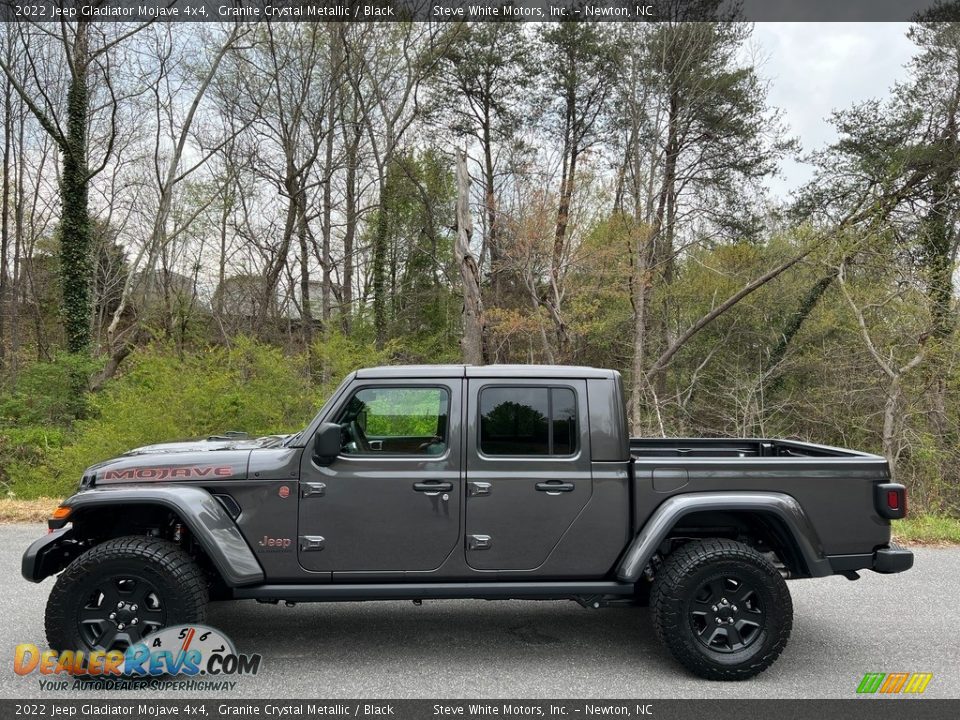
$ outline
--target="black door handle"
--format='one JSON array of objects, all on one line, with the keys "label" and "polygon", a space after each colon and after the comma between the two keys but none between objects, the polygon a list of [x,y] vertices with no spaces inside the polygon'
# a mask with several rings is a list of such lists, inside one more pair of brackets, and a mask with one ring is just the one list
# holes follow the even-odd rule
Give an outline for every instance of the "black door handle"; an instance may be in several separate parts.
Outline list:
[{"label": "black door handle", "polygon": [[574,483],[550,481],[551,482],[540,482],[536,484],[536,490],[539,491],[551,493],[556,492],[570,492],[574,491],[575,487]]},{"label": "black door handle", "polygon": [[448,492],[453,490],[453,484],[449,482],[418,482],[413,484],[413,489],[418,492]]}]

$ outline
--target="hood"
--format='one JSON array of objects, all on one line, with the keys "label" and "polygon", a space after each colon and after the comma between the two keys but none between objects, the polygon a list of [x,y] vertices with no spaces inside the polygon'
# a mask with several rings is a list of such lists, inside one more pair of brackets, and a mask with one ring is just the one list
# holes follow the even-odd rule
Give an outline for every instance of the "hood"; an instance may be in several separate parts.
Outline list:
[{"label": "hood", "polygon": [[228,433],[221,436],[211,436],[204,440],[195,440],[156,444],[144,446],[127,451],[121,457],[145,455],[232,450],[249,450],[282,446],[289,435],[272,435],[255,438],[251,438],[244,433]]},{"label": "hood", "polygon": [[287,435],[277,435],[253,438],[241,433],[229,433],[222,436],[214,436],[204,440],[186,441],[149,445],[133,449],[115,458],[92,466],[85,471],[82,482],[83,489],[94,485],[108,485],[118,483],[187,481],[229,479],[246,479],[251,453],[262,450],[275,451],[282,448]]}]

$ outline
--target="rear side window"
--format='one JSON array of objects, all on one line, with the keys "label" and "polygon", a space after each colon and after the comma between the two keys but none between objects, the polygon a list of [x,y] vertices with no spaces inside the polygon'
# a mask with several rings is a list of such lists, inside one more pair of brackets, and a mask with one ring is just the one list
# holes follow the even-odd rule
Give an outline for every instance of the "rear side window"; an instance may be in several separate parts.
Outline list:
[{"label": "rear side window", "polygon": [[569,388],[532,387],[510,386],[506,387],[486,387],[481,390],[479,401],[480,423],[480,452],[492,456],[567,456],[576,453],[578,436],[576,399],[574,391]]}]

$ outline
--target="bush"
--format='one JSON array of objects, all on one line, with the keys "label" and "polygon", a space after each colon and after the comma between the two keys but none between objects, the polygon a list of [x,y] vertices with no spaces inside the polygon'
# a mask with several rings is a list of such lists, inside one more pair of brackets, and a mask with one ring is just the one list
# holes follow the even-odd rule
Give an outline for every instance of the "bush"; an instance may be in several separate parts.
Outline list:
[{"label": "bush", "polygon": [[87,379],[96,366],[92,361],[83,356],[61,353],[53,362],[38,362],[28,366],[19,374],[12,388],[0,394],[0,429],[13,426],[36,425],[49,425],[68,426],[76,419],[84,416],[87,411]]},{"label": "bush", "polygon": [[241,339],[229,347],[210,347],[181,359],[166,347],[156,346],[132,356],[124,375],[107,386],[101,393],[88,396],[88,417],[75,422],[68,442],[38,444],[18,462],[9,466],[13,493],[20,497],[69,494],[75,488],[85,467],[145,444],[202,437],[229,430],[243,430],[255,435],[295,431],[304,426],[319,406],[311,391],[304,361],[300,356],[288,357],[276,348]]},{"label": "bush", "polygon": [[377,352],[370,342],[336,333],[314,343],[310,354],[289,354],[277,347],[240,337],[229,346],[204,346],[182,357],[168,344],[156,344],[132,355],[121,374],[96,395],[77,390],[77,377],[86,378],[93,366],[66,355],[55,363],[37,363],[23,373],[13,391],[0,396],[0,480],[7,485],[7,495],[25,498],[69,495],[76,487],[84,468],[145,444],[200,438],[231,430],[245,431],[254,436],[298,431],[306,425],[344,376],[358,367],[389,362],[396,350],[392,346]]},{"label": "bush", "polygon": [[62,447],[66,440],[69,429],[76,419],[85,415],[88,411],[86,380],[94,366],[87,358],[62,353],[53,362],[38,362],[24,368],[12,385],[0,393],[0,482],[8,492],[11,478],[21,476],[40,463],[52,452]]}]

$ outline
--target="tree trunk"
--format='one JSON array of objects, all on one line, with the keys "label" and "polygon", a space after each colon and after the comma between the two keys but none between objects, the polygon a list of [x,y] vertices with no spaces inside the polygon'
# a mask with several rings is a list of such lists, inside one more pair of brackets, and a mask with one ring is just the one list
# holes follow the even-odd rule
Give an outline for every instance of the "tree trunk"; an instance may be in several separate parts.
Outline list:
[{"label": "tree trunk", "polygon": [[630,414],[632,432],[640,435],[642,428],[642,410],[645,397],[646,377],[646,365],[649,304],[652,281],[653,246],[652,238],[646,229],[641,229],[635,220],[633,229],[636,235],[635,246],[635,262],[632,281],[632,300],[634,315],[633,340],[633,351],[631,379]]},{"label": "tree trunk", "polygon": [[487,240],[485,244],[489,254],[490,262],[490,284],[495,302],[499,302],[501,290],[501,267],[503,262],[499,244],[498,222],[495,189],[494,185],[495,179],[491,133],[490,128],[489,107],[485,107],[485,120],[482,131],[483,136],[484,172],[484,201],[487,220]]},{"label": "tree trunk", "polygon": [[[14,204],[14,235],[13,258],[13,276],[11,305],[14,310],[11,314],[8,331],[11,350],[11,356],[8,368],[8,373],[12,378],[17,370],[20,338],[19,319],[19,310],[22,301],[23,293],[21,258],[25,234],[24,191],[24,181],[25,169],[22,162],[16,169]],[[21,115],[18,120],[17,126],[17,146],[21,152],[25,144],[25,118]]]},{"label": "tree trunk", "polygon": [[359,124],[352,137],[346,144],[345,155],[346,170],[345,177],[345,224],[343,244],[343,275],[341,297],[341,324],[344,332],[349,334],[351,327],[351,320],[353,304],[354,248],[358,214],[357,201],[357,168],[360,137]]},{"label": "tree trunk", "polygon": [[330,79],[331,89],[328,104],[324,163],[324,185],[322,201],[323,205],[321,258],[322,262],[322,289],[321,314],[324,334],[328,331],[331,312],[332,280],[331,240],[332,230],[332,194],[334,147],[335,135],[333,131],[339,99],[339,87],[342,59],[340,36],[336,24],[328,24],[331,75]]},{"label": "tree trunk", "polygon": [[[550,284],[551,296],[547,306],[554,321],[558,347],[558,354],[563,358],[568,342],[568,333],[562,314],[562,269],[569,219],[569,213],[574,186],[574,175],[576,171],[577,149],[574,145],[576,140],[565,140],[563,168],[551,264]],[[572,107],[569,112],[574,113]]]},{"label": "tree trunk", "polygon": [[232,194],[224,187],[224,201],[219,220],[219,247],[218,270],[218,291],[215,295],[215,304],[214,311],[216,316],[221,322],[221,329],[223,329],[224,298],[226,287],[226,273],[228,238],[228,225],[232,201]]},{"label": "tree trunk", "polygon": [[457,200],[456,212],[457,234],[455,247],[457,264],[460,270],[463,296],[463,331],[461,343],[464,362],[468,364],[477,365],[483,364],[483,314],[480,290],[480,280],[478,267],[469,247],[473,229],[469,203],[470,197],[470,183],[465,152],[457,150],[456,166]]},{"label": "tree trunk", "polygon": [[313,315],[311,305],[311,297],[309,263],[309,251],[307,239],[306,199],[305,190],[301,189],[298,194],[296,206],[298,215],[297,233],[300,256],[300,284],[301,306],[301,334],[304,345],[309,355],[313,334]]},{"label": "tree trunk", "polygon": [[897,422],[902,391],[901,376],[898,372],[890,380],[887,390],[887,396],[884,407],[882,435],[882,452],[889,465],[891,478],[895,480],[897,475],[898,445],[898,433]]},{"label": "tree trunk", "polygon": [[87,79],[87,44],[88,22],[78,20],[73,51],[73,70],[67,97],[67,131],[66,144],[62,149],[62,170],[60,184],[62,205],[61,216],[60,272],[62,296],[62,308],[68,351],[75,353],[86,352],[89,344],[89,284],[92,271],[90,253],[90,226],[88,204],[88,170],[86,158],[88,96]]},{"label": "tree trunk", "polygon": [[[666,152],[665,152],[663,181],[658,207],[657,233],[654,238],[653,261],[661,269],[661,276],[665,287],[669,287],[673,282],[674,268],[674,239],[677,195],[676,190],[677,167],[680,151],[678,137],[679,94],[675,91],[671,93],[669,105]],[[661,352],[671,344],[668,325],[669,309],[664,301],[661,311],[656,319],[655,330]],[[666,392],[666,372],[662,369],[657,371],[651,379],[660,397]]]},{"label": "tree trunk", "polygon": [[381,178],[379,192],[380,202],[374,234],[372,252],[372,282],[374,325],[376,349],[382,350],[385,345],[387,337],[387,313],[385,291],[386,256],[389,230],[387,213],[389,182],[385,174],[390,171],[385,167]]},{"label": "tree trunk", "polygon": [[2,199],[0,199],[0,372],[4,366],[6,347],[6,316],[10,306],[8,299],[8,262],[9,240],[10,178],[10,160],[12,144],[13,128],[11,89],[9,78],[4,87],[3,111],[4,127],[4,142],[2,162]]}]

